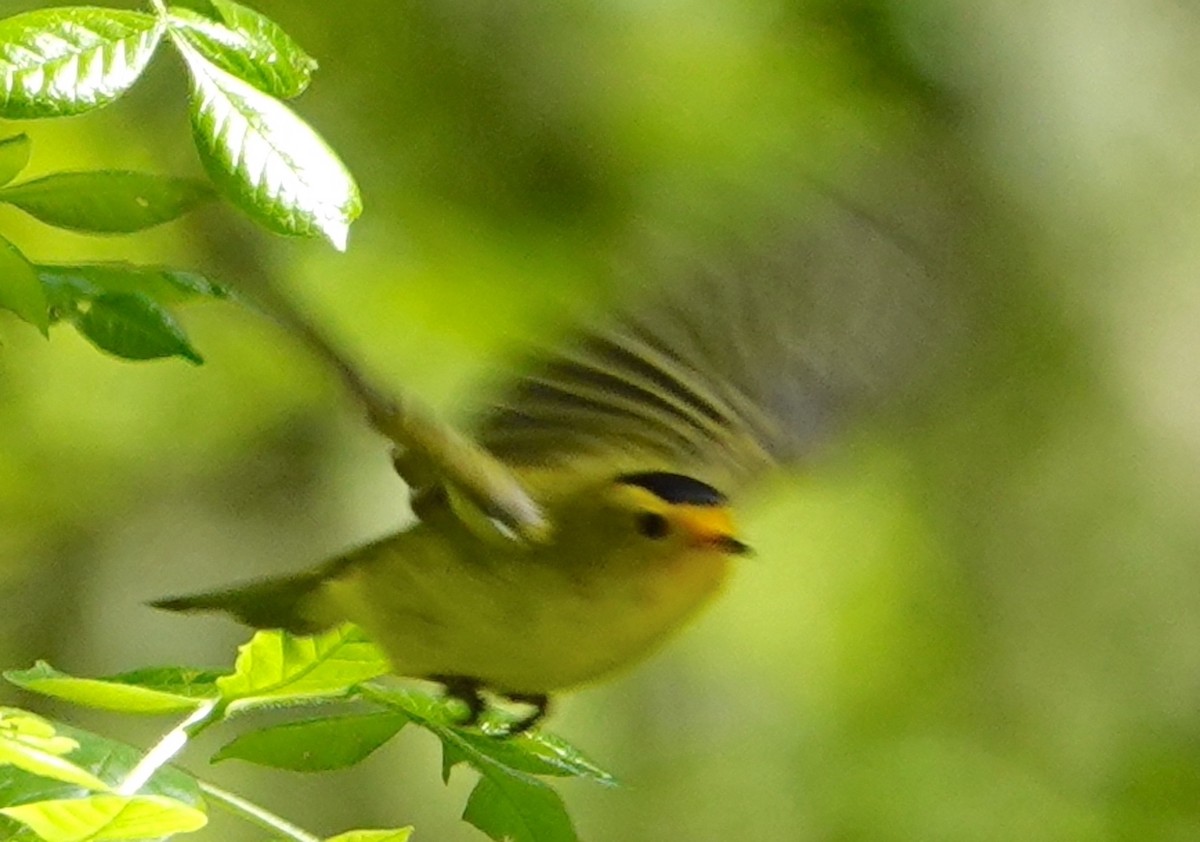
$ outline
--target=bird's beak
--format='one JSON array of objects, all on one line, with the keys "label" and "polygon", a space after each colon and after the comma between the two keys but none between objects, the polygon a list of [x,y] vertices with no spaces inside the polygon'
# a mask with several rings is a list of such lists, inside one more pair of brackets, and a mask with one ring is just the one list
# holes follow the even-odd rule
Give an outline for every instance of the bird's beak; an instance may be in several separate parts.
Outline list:
[{"label": "bird's beak", "polygon": [[723,552],[734,555],[746,555],[752,553],[751,547],[733,536],[734,527],[729,510],[723,507],[681,507],[680,515],[685,527],[693,535],[696,546],[716,548]]},{"label": "bird's beak", "polygon": [[737,539],[730,535],[719,535],[711,539],[710,543],[725,552],[734,555],[753,555],[753,550],[749,545]]}]

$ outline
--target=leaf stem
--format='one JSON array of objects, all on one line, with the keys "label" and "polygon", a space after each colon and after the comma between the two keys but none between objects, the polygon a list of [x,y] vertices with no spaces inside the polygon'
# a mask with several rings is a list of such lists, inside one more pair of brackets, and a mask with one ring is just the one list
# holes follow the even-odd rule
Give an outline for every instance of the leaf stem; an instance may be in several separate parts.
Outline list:
[{"label": "leaf stem", "polygon": [[129,772],[116,789],[117,794],[132,795],[139,791],[150,778],[184,748],[188,740],[210,725],[220,716],[221,709],[216,699],[203,702],[185,719],[160,739]]},{"label": "leaf stem", "polygon": [[276,834],[281,835],[295,842],[322,842],[320,838],[304,830],[260,806],[204,780],[196,779],[200,789],[211,801],[231,814]]}]

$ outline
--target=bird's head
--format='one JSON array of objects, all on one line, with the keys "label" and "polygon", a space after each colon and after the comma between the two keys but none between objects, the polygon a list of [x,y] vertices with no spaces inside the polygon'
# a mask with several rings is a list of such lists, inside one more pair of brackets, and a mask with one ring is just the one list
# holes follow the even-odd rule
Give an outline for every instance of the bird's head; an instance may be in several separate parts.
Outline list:
[{"label": "bird's head", "polygon": [[680,474],[665,472],[624,473],[615,479],[609,493],[610,499],[617,509],[625,509],[630,516],[627,527],[644,541],[671,543],[694,549],[710,549],[726,554],[746,554],[750,548],[736,537],[732,515],[726,497],[714,488],[696,479]]},{"label": "bird's head", "polygon": [[682,474],[655,471],[621,474],[572,497],[572,504],[560,513],[557,534],[565,543],[594,548],[592,552],[583,551],[585,558],[607,557],[610,563],[624,561],[637,565],[660,560],[664,563],[698,557],[716,558],[749,553],[749,547],[738,538],[726,497],[709,485]]}]

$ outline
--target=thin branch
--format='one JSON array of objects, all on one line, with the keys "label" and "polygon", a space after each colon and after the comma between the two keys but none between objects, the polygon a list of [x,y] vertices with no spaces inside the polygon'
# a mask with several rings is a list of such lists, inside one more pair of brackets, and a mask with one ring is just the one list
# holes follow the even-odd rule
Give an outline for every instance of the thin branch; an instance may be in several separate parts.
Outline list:
[{"label": "thin branch", "polygon": [[211,700],[203,703],[190,715],[160,739],[158,743],[129,771],[115,791],[122,795],[132,795],[138,792],[153,775],[181,751],[186,745],[189,739],[215,721],[218,704],[218,700]]},{"label": "thin branch", "polygon": [[542,512],[508,467],[474,442],[439,420],[419,402],[394,392],[388,393],[364,375],[359,367],[284,293],[267,256],[252,238],[237,227],[207,223],[197,228],[210,242],[210,250],[228,262],[236,274],[238,289],[339,376],[348,391],[364,407],[369,423],[409,457],[414,457],[459,490],[472,504],[528,541],[545,540],[549,528]]},{"label": "thin branch", "polygon": [[308,832],[260,806],[204,780],[196,779],[201,790],[211,802],[226,810],[230,814],[263,828],[274,834],[280,835],[296,842],[322,842],[321,838]]}]

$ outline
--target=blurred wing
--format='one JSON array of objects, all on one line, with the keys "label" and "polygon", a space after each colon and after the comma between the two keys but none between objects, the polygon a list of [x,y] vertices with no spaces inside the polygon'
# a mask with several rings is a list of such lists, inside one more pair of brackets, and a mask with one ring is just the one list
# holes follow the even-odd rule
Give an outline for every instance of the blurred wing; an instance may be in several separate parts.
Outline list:
[{"label": "blurred wing", "polygon": [[757,230],[753,238],[769,250],[735,247],[722,262],[685,267],[679,261],[663,269],[681,282],[636,297],[636,307],[627,308],[604,323],[576,331],[557,348],[532,359],[524,373],[482,418],[479,441],[502,461],[518,467],[593,470],[670,470],[696,477],[730,493],[778,463],[799,461],[854,415],[882,407],[905,394],[931,369],[953,321],[925,265],[908,247],[864,215],[839,205],[786,231]]}]

